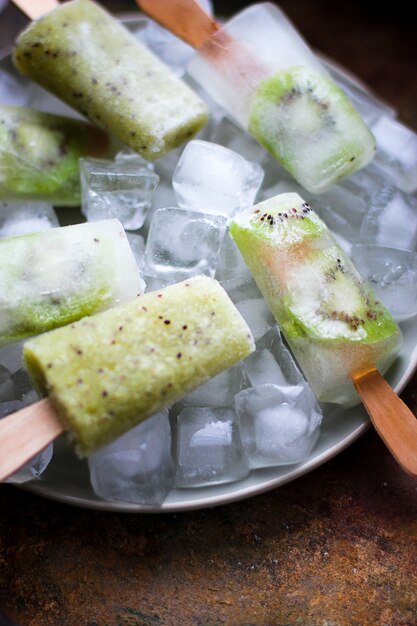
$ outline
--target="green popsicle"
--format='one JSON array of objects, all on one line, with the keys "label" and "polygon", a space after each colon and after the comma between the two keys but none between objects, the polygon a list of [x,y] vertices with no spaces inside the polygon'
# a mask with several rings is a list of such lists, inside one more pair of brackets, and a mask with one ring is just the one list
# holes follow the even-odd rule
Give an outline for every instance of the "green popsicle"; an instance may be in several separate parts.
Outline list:
[{"label": "green popsicle", "polygon": [[146,294],[130,302],[28,341],[23,348],[27,367],[38,389],[49,396],[63,424],[69,431],[79,453],[85,455],[108,443],[144,419],[172,403],[219,372],[247,356],[254,348],[253,338],[247,325],[225,292],[216,281],[205,276],[197,276],[159,291]]},{"label": "green popsicle", "polygon": [[24,200],[47,201],[57,205],[75,206],[80,204],[79,158],[87,156],[105,157],[109,152],[110,144],[108,136],[101,130],[89,124],[61,116],[40,112],[23,107],[0,105],[0,198],[6,200]]},{"label": "green popsicle", "polygon": [[376,298],[322,221],[297,193],[286,193],[267,200],[235,216],[230,225],[230,231],[307,378],[319,400],[349,405],[360,401],[351,381],[352,375],[368,368],[376,367],[383,373],[392,362],[401,345],[401,332],[389,312]]},{"label": "green popsicle", "polygon": [[123,142],[149,160],[156,159],[190,139],[207,121],[207,107],[186,84],[176,77],[122,25],[96,4],[88,0],[70,0],[31,24],[18,38],[13,59],[18,69],[89,118],[94,123],[112,133]]},{"label": "green popsicle", "polygon": [[0,239],[0,346],[67,324],[84,316],[134,298],[141,291],[139,271],[123,228],[118,220],[113,219],[74,225],[26,235]]}]

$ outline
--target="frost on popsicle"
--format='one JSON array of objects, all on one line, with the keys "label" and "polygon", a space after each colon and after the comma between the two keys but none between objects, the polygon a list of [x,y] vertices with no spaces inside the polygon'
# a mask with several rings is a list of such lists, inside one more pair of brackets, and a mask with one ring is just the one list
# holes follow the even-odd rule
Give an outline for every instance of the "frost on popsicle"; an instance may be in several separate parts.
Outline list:
[{"label": "frost on popsicle", "polygon": [[79,224],[26,235],[0,239],[0,256],[2,264],[0,276],[0,346],[77,320],[84,316],[133,298],[140,293],[140,278],[134,257],[123,229],[118,220],[105,220],[100,222]]},{"label": "frost on popsicle", "polygon": [[171,404],[200,384],[247,356],[254,348],[252,336],[248,327],[224,291],[216,281],[204,276],[197,276],[158,291],[143,295],[125,304],[30,340],[23,346],[26,364],[36,385],[43,394],[48,394],[64,424],[75,441],[78,452],[85,455],[108,443],[143,420]]},{"label": "frost on popsicle", "polygon": [[20,107],[0,105],[0,198],[10,200],[47,200],[57,205],[77,206],[80,202],[79,158],[89,155],[105,156],[109,149],[109,139],[104,132],[84,122]]},{"label": "frost on popsicle", "polygon": [[250,7],[238,14],[204,44],[189,65],[189,74],[211,94],[242,127],[246,129],[282,164],[303,187],[313,193],[321,193],[343,178],[367,164],[373,158],[375,147],[374,138],[346,95],[333,81],[328,73],[282,12],[272,4],[264,3]]},{"label": "frost on popsicle", "polygon": [[374,365],[383,373],[392,361],[401,344],[401,332],[389,312],[378,300],[320,219],[297,193],[290,193],[277,196],[235,216],[230,224],[230,231],[315,393],[319,400],[349,405],[359,401],[351,381],[351,375]]}]

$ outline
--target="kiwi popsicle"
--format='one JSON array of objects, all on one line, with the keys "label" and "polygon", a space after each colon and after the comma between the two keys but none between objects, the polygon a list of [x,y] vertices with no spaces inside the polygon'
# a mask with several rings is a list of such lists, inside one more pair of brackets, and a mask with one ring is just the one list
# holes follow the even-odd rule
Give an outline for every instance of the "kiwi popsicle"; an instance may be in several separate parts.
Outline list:
[{"label": "kiwi popsicle", "polygon": [[392,362],[401,345],[402,338],[400,330],[388,311],[375,297],[372,291],[330,233],[324,223],[296,193],[287,193],[276,196],[238,214],[231,221],[230,232],[233,237],[313,390],[319,400],[348,406],[359,403],[351,378],[368,369],[377,368],[382,374]]},{"label": "kiwi popsicle", "polygon": [[367,164],[375,153],[375,139],[345,94],[333,81],[325,69],[282,12],[273,4],[261,3],[250,7],[238,14],[204,43],[190,63],[188,70],[191,77],[222,105],[236,122],[251,133],[305,189],[313,193],[322,193],[341,179]]},{"label": "kiwi popsicle", "polygon": [[214,280],[205,276],[197,276],[158,291],[145,294],[132,301],[28,341],[24,347],[25,362],[37,388],[48,396],[73,440],[79,454],[83,456],[108,443],[151,415],[174,402],[197,386],[248,355],[254,348],[253,338],[247,325],[221,286]]},{"label": "kiwi popsicle", "polygon": [[18,37],[13,57],[16,67],[23,73],[66,102],[99,126],[112,133],[123,142],[149,160],[157,159],[190,138],[203,126],[207,119],[206,106],[185,83],[176,77],[122,25],[103,9],[90,0],[72,0],[59,6],[34,22]]},{"label": "kiwi popsicle", "polygon": [[118,220],[112,219],[74,225],[31,234],[0,239],[1,270],[0,275],[0,346],[70,323],[84,316],[134,298],[141,292],[139,272],[131,249],[123,228]]},{"label": "kiwi popsicle", "polygon": [[81,195],[80,183],[79,158],[88,156],[105,157],[110,152],[110,141],[106,133],[96,127],[81,121],[17,106],[0,105],[0,200],[23,200],[48,201],[58,206],[76,206],[80,204]]}]

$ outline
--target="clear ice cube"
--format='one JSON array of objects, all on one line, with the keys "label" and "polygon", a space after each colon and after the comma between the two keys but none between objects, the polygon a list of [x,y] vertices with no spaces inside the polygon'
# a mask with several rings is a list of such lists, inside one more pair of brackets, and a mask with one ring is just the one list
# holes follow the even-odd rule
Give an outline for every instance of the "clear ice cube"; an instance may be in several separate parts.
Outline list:
[{"label": "clear ice cube", "polygon": [[0,69],[0,101],[2,104],[16,106],[14,105],[24,106],[28,104],[29,96],[31,87],[29,83],[19,77],[14,76],[5,70]]},{"label": "clear ice cube", "polygon": [[226,117],[222,117],[213,129],[210,135],[210,142],[221,145],[237,153],[249,161],[260,163],[265,159],[265,149],[251,137],[229,119]]},{"label": "clear ice cube", "polygon": [[417,256],[416,252],[371,244],[358,244],[352,247],[352,259],[361,275],[370,283],[377,296],[390,311],[397,321],[403,321],[417,314]]},{"label": "clear ice cube", "polygon": [[27,234],[35,232],[41,232],[59,226],[58,219],[52,205],[42,202],[26,202],[21,203],[15,202],[0,202],[0,237],[8,237]]},{"label": "clear ice cube", "polygon": [[0,364],[0,404],[6,402],[13,401],[15,398],[15,390],[13,382],[10,371],[7,368]]},{"label": "clear ice cube", "polygon": [[176,452],[175,456],[176,470],[175,484],[180,487],[199,487],[207,485],[236,481],[246,476],[249,471],[247,459],[242,448],[239,430],[234,409],[230,408],[187,407],[178,415],[175,435],[176,439]]},{"label": "clear ice cube", "polygon": [[360,233],[360,241],[364,243],[375,243],[381,245],[411,250],[415,249],[417,242],[417,199],[404,193],[395,187],[385,185],[375,197],[368,212],[363,221]]},{"label": "clear ice cube", "polygon": [[233,406],[235,396],[242,388],[244,380],[243,372],[243,368],[241,364],[236,364],[222,372],[197,388],[193,391],[182,398],[181,403],[188,406],[212,407],[229,406]]},{"label": "clear ice cube", "polygon": [[144,255],[143,274],[158,277],[174,282],[199,274],[214,276],[218,257],[226,226],[227,219],[220,215],[209,214],[172,207],[156,210],[152,218]]},{"label": "clear ice cube", "polygon": [[386,116],[381,116],[371,129],[376,138],[378,149],[375,158],[375,163],[392,182],[394,185],[406,192],[414,192],[417,188],[417,134],[412,130],[397,120]]},{"label": "clear ice cube", "polygon": [[322,60],[337,84],[343,89],[367,125],[370,126],[376,122],[381,116],[394,117],[396,113],[394,109],[370,92],[368,88],[359,83],[355,77],[350,77],[346,71],[341,71],[334,63],[324,60]]},{"label": "clear ice cube", "polygon": [[293,386],[307,384],[300,369],[283,341],[281,334],[276,325],[256,343],[256,350],[244,360],[244,367],[248,378],[252,386],[256,386],[268,383],[275,384],[281,386]]},{"label": "clear ice cube", "polygon": [[252,205],[263,180],[263,170],[259,164],[247,160],[242,156],[223,146],[206,141],[194,140],[188,143],[182,154],[175,171],[172,182],[179,206],[188,209],[230,216],[238,209]]},{"label": "clear ice cube", "polygon": [[229,296],[249,326],[256,341],[265,335],[269,330],[275,326],[275,321],[271,312],[256,284],[252,278],[247,282],[236,285],[236,281],[226,281],[221,284],[227,291]]},{"label": "clear ice cube", "polygon": [[111,444],[91,455],[88,459],[91,483],[96,494],[105,500],[144,504],[161,504],[165,498],[173,483],[173,464],[171,454],[171,435],[168,415],[168,411],[162,411],[149,418],[119,438]]},{"label": "clear ice cube", "polygon": [[80,165],[82,196],[82,211],[88,221],[94,221],[112,218],[118,218],[126,230],[135,230],[140,228],[144,223],[159,181],[158,175],[147,167],[143,166],[140,159],[119,158],[118,162],[98,159],[80,159]]},{"label": "clear ice cube", "polygon": [[142,263],[145,250],[145,240],[143,236],[137,233],[127,232],[126,234],[131,248],[136,262],[139,268]]},{"label": "clear ice cube", "polygon": [[265,384],[243,390],[235,398],[236,411],[240,419],[240,424],[243,446],[248,456],[250,468],[269,467],[297,463],[302,461],[311,451],[318,438],[322,414],[311,389],[307,385],[285,386],[280,386],[273,384]]},{"label": "clear ice cube", "polygon": [[369,206],[370,200],[368,196],[359,185],[353,182],[348,179],[337,185],[327,192],[319,195],[304,194],[304,197],[323,220],[331,231],[341,247],[348,254],[350,254],[351,246],[359,241],[361,224]]},{"label": "clear ice cube", "polygon": [[221,246],[215,274],[215,278],[220,282],[235,280],[239,284],[245,283],[251,280],[251,274],[236,244],[227,230]]}]

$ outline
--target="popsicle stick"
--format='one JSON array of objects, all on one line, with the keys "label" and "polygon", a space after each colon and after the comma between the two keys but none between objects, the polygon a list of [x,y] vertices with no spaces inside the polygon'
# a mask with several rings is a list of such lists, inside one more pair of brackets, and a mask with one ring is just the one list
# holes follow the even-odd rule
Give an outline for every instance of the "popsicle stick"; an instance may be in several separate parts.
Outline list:
[{"label": "popsicle stick", "polygon": [[0,439],[2,450],[7,451],[0,456],[0,481],[4,480],[16,471],[61,434],[64,430],[49,399],[44,399],[36,403],[28,406],[15,413],[0,420]]},{"label": "popsicle stick", "polygon": [[214,34],[220,29],[220,25],[216,22],[207,14],[196,0],[136,0],[139,7],[154,20],[190,45],[195,48],[199,48]]},{"label": "popsicle stick", "polygon": [[380,373],[375,369],[364,374],[353,378],[353,382],[375,428],[394,457],[406,472],[417,477],[417,420],[415,416],[405,404],[397,395]]},{"label": "popsicle stick", "polygon": [[43,15],[57,7],[59,4],[58,0],[12,0],[13,3],[28,17],[32,20],[36,20]]}]

